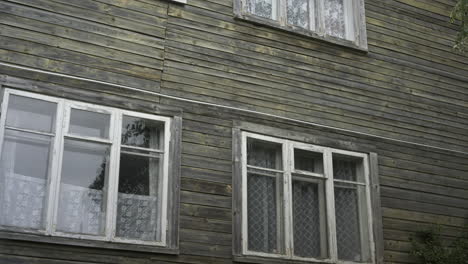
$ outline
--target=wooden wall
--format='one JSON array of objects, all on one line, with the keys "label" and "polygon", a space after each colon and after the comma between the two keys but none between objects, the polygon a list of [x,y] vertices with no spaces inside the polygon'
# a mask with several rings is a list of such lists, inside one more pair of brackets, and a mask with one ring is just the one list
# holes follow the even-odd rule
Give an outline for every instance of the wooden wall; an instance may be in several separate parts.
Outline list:
[{"label": "wooden wall", "polygon": [[[367,29],[369,52],[365,53],[233,19],[232,0],[189,0],[187,5],[174,4],[162,0],[0,0],[0,61],[23,66],[159,92],[169,95],[247,109],[385,137],[468,152],[468,57],[455,54],[451,49],[456,27],[450,24],[448,15],[455,0],[366,0]],[[234,121],[242,120],[274,127],[286,128],[334,139],[375,146],[379,159],[386,263],[417,263],[409,254],[411,247],[409,240],[415,231],[441,223],[445,237],[451,239],[458,235],[468,223],[468,156],[384,139],[304,125],[268,117],[167,99],[95,83],[31,72],[0,65],[0,83],[8,76],[31,80],[35,85],[22,88],[47,94],[123,107],[151,113],[157,103],[179,107],[184,110],[183,117],[180,246],[181,254],[177,256],[71,247],[6,240],[0,240],[0,263],[58,263],[63,264],[114,263],[131,264],[164,263],[223,264],[232,263],[231,235],[231,132]]]}]

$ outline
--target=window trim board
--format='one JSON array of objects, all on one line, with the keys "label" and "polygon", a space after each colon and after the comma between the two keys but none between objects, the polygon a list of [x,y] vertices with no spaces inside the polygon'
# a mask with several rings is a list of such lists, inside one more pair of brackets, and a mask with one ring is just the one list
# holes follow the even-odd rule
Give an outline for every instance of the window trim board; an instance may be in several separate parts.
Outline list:
[{"label": "window trim board", "polygon": [[[354,36],[352,41],[345,38],[340,38],[325,34],[324,27],[325,26],[323,16],[319,16],[314,31],[296,26],[287,24],[285,17],[286,7],[285,0],[279,0],[279,11],[280,17],[278,20],[274,20],[260,17],[250,13],[245,10],[246,0],[233,0],[233,8],[234,18],[239,20],[246,21],[262,26],[267,26],[296,34],[313,38],[338,45],[347,47],[368,53],[366,26],[365,5],[364,0],[353,0],[352,5],[347,5],[351,9],[355,15],[354,23],[352,25]],[[349,23],[346,23],[346,28],[350,28]],[[349,21],[347,13],[344,18]],[[318,4],[322,7],[322,1]],[[282,15],[285,18],[281,18]]]},{"label": "window trim board", "polygon": [[[172,254],[178,254],[178,231],[179,193],[180,169],[180,149],[182,119],[180,115],[169,117],[156,115],[121,109],[114,106],[109,107],[76,101],[70,101],[60,97],[38,94],[34,92],[18,90],[11,86],[0,83],[0,90],[2,101],[0,123],[5,128],[9,96],[14,95],[56,103],[56,113],[55,128],[53,132],[54,141],[49,165],[51,176],[48,181],[56,181],[48,183],[46,200],[50,201],[51,195],[55,205],[48,206],[44,211],[48,220],[43,230],[34,230],[25,228],[4,226],[0,227],[0,238],[52,243],[56,244],[89,246],[94,247],[149,252],[156,252]],[[101,108],[105,111],[111,109],[109,136],[109,141],[112,141],[112,134],[120,139],[116,133],[118,129],[115,124],[117,116],[127,115],[158,120],[165,123],[165,149],[168,153],[163,165],[165,174],[171,177],[164,177],[164,183],[163,194],[166,201],[163,205],[165,212],[161,225],[161,230],[165,230],[159,242],[150,242],[128,239],[108,239],[111,232],[99,237],[91,235],[70,234],[56,231],[51,235],[49,226],[55,225],[50,217],[56,214],[58,200],[55,196],[59,194],[48,189],[59,185],[59,179],[51,174],[61,172],[59,159],[62,151],[57,152],[56,148],[63,147],[63,139],[67,137],[65,129],[69,124],[63,126],[66,113],[62,109],[84,109],[89,106],[93,108]],[[112,220],[116,213],[108,211],[106,218],[106,229],[110,228],[109,223],[115,225]],[[3,127],[0,132],[0,148],[2,147],[5,130]],[[89,140],[85,137],[74,135],[70,138]],[[120,144],[113,144],[111,152],[116,151]],[[94,142],[98,142],[98,138],[89,138]],[[114,153],[112,160],[120,158]],[[107,199],[107,203],[112,203],[112,199]],[[112,211],[118,210],[114,205]],[[67,104],[73,106],[67,108]],[[117,167],[111,166],[111,170]],[[118,179],[110,179],[115,181]]]},{"label": "window trim board", "polygon": [[[235,122],[232,132],[233,138],[232,144],[233,154],[233,221],[233,253],[235,261],[244,262],[273,263],[276,261],[280,262],[284,261],[288,263],[308,263],[312,262],[327,263],[355,263],[357,262],[340,261],[336,259],[321,260],[317,259],[296,257],[291,258],[286,255],[276,256],[267,253],[251,252],[245,250],[247,245],[246,236],[246,225],[243,224],[247,216],[243,209],[243,205],[246,201],[243,183],[246,172],[243,168],[246,158],[244,157],[245,149],[244,138],[246,134],[253,134],[245,131],[256,133],[265,134],[265,130],[279,132],[267,134],[282,135],[285,140],[292,140],[297,141],[299,137],[304,141],[308,141],[299,133],[288,131],[282,133],[281,129],[266,127],[246,122]],[[378,191],[377,154],[374,152],[362,151],[369,154],[353,152],[357,150],[353,146],[352,151],[333,149],[334,153],[339,153],[364,158],[364,169],[369,177],[366,177],[367,185],[366,195],[367,200],[366,205],[368,212],[368,230],[370,238],[369,245],[372,263],[379,264],[383,263],[383,243],[382,222],[380,208],[380,197]],[[334,201],[327,204],[327,210],[334,210]],[[337,250],[336,241],[329,241],[328,244],[336,244],[328,250]],[[326,163],[332,163],[331,157],[324,157]],[[327,192],[330,192],[330,188],[334,188],[332,184],[328,184]],[[332,168],[330,164],[326,164],[324,170]],[[328,228],[330,229],[330,224],[333,219],[327,221]],[[329,252],[336,256],[338,252]],[[351,147],[355,144],[344,144]],[[326,152],[326,155],[331,155],[332,152]],[[333,239],[337,236],[327,236]],[[314,138],[314,136],[309,136],[309,139]],[[255,125],[257,129],[252,129]],[[272,137],[265,136],[267,139]]]}]

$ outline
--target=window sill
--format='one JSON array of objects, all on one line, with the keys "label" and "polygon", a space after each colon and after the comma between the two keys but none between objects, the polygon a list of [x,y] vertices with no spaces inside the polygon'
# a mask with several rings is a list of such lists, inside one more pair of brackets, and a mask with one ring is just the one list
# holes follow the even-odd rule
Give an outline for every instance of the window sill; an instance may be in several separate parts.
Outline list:
[{"label": "window sill", "polygon": [[50,236],[34,233],[23,233],[12,231],[0,230],[0,239],[11,240],[16,240],[33,242],[42,243],[57,244],[71,246],[76,246],[97,248],[104,249],[120,250],[142,252],[155,253],[159,253],[175,255],[179,254],[179,249],[177,248],[160,247],[156,246],[142,245],[126,243],[116,242],[101,241],[72,238],[54,236]]},{"label": "window sill", "polygon": [[[279,258],[267,257],[251,256],[243,255],[241,256],[233,256],[234,262],[243,263],[247,263],[270,264],[309,264],[314,263],[319,264],[330,264],[335,263],[330,261],[331,260],[322,260],[324,261],[316,260],[301,260],[297,259]],[[373,263],[361,262],[354,262],[342,261],[335,262],[340,264],[340,263],[349,264],[371,264]]]},{"label": "window sill", "polygon": [[236,13],[234,18],[238,20],[245,21],[258,25],[278,29],[283,31],[292,33],[297,35],[304,36],[319,40],[337,45],[342,46],[356,50],[362,52],[367,53],[368,51],[367,45],[361,45],[356,41],[352,41],[331,36],[320,35],[312,31],[307,30],[299,27],[289,26],[285,26],[279,25],[276,21],[268,19],[263,18],[249,14],[240,13]]},{"label": "window sill", "polygon": [[299,260],[283,258],[273,258],[265,257],[251,256],[247,256],[243,255],[245,256],[234,256],[234,261],[237,262],[246,263],[273,264],[300,264],[321,263],[331,263],[328,261],[317,261],[309,260],[311,261],[305,260]]}]

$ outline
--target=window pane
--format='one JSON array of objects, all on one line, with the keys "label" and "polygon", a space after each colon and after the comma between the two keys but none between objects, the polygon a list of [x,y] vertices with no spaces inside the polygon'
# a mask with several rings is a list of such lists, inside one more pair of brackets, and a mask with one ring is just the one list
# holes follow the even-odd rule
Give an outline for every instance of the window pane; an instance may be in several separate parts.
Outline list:
[{"label": "window pane", "polygon": [[108,173],[110,146],[102,144],[85,142],[74,140],[65,140],[62,168],[59,207],[58,213],[57,226],[57,231],[96,235],[103,235],[105,227],[107,190]]},{"label": "window pane", "polygon": [[341,155],[337,154],[333,154],[333,171],[334,179],[337,179],[351,181],[365,182],[364,179],[363,168],[362,170],[363,159],[359,158]]},{"label": "window pane", "polygon": [[304,0],[287,0],[287,18],[288,24],[305,28],[309,30],[309,13],[315,20],[315,13],[314,15],[315,10],[314,6],[309,6],[311,1],[314,5],[316,1]]},{"label": "window pane", "polygon": [[299,170],[317,173],[323,174],[323,154],[299,149],[294,149],[294,162],[295,170]]},{"label": "window pane", "polygon": [[308,182],[297,180],[293,180],[293,212],[294,244],[294,255],[302,257],[325,258],[328,256],[327,243],[327,231],[325,206],[324,187],[323,181],[312,182]]},{"label": "window pane", "polygon": [[161,214],[160,205],[161,201],[160,172],[160,161],[156,158],[125,154],[121,154],[120,163],[119,186],[117,216],[117,229],[116,236],[124,238],[151,241],[160,241],[160,224]]},{"label": "window pane", "polygon": [[250,13],[261,17],[270,19],[275,20],[277,19],[277,8],[278,0],[247,0],[247,11]]},{"label": "window pane", "polygon": [[279,207],[279,196],[278,191],[282,186],[278,186],[277,181],[280,177],[278,176],[274,177],[258,175],[249,173],[247,186],[248,198],[247,196],[248,208],[247,214],[248,216],[248,249],[253,251],[269,253],[281,253],[282,251],[281,246],[280,248],[281,239],[278,238],[281,233],[280,228],[281,224],[278,221],[281,209]]},{"label": "window pane", "polygon": [[325,29],[327,34],[333,36],[341,38],[345,38],[346,35],[344,1],[352,1],[350,0],[324,0],[324,11]]},{"label": "window pane", "polygon": [[41,136],[33,134],[6,130],[0,167],[0,224],[4,225],[38,229],[44,229],[45,225],[46,192],[47,188],[49,158],[51,145],[51,138],[46,136]]},{"label": "window pane", "polygon": [[72,109],[71,112],[69,133],[82,136],[96,137],[108,139],[109,138],[110,116],[109,114],[106,114],[94,112],[75,109]]},{"label": "window pane", "polygon": [[121,144],[130,146],[134,146],[138,147],[156,149],[163,149],[163,139],[164,123],[159,121],[152,120],[133,117],[124,116],[122,126],[122,137]]},{"label": "window pane", "polygon": [[247,161],[248,165],[260,167],[273,169],[282,170],[282,146],[281,144],[264,141],[251,138],[247,138]]},{"label": "window pane", "polygon": [[7,126],[32,130],[47,132],[53,132],[55,125],[55,119],[57,104],[36,99],[13,95],[12,94],[9,98],[6,123]]},{"label": "window pane", "polygon": [[340,260],[357,261],[363,261],[367,260],[368,250],[368,246],[367,217],[365,191],[365,186],[361,186],[352,184],[335,183],[335,199],[336,221],[337,242],[338,250],[338,256]]}]

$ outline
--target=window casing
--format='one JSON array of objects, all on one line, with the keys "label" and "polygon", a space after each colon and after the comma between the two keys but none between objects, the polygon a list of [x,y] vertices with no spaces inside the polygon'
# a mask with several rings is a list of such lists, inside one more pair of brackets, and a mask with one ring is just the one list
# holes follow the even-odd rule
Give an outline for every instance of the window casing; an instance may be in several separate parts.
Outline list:
[{"label": "window casing", "polygon": [[110,107],[106,107],[8,89],[6,88],[2,107],[0,140],[1,144],[0,181],[0,206],[3,213],[0,217],[0,230],[39,234],[66,238],[143,245],[161,247],[171,247],[168,231],[168,208],[170,147],[172,118],[139,113]]},{"label": "window casing", "polygon": [[271,26],[301,34],[310,36],[338,44],[363,50],[367,50],[367,42],[365,21],[364,0],[234,0],[234,12],[237,17],[257,23]]},{"label": "window casing", "polygon": [[241,132],[240,162],[241,166],[241,207],[241,255],[264,258],[273,258],[330,263],[375,263],[369,177],[369,163],[367,154],[347,151],[318,146],[245,132]]}]

